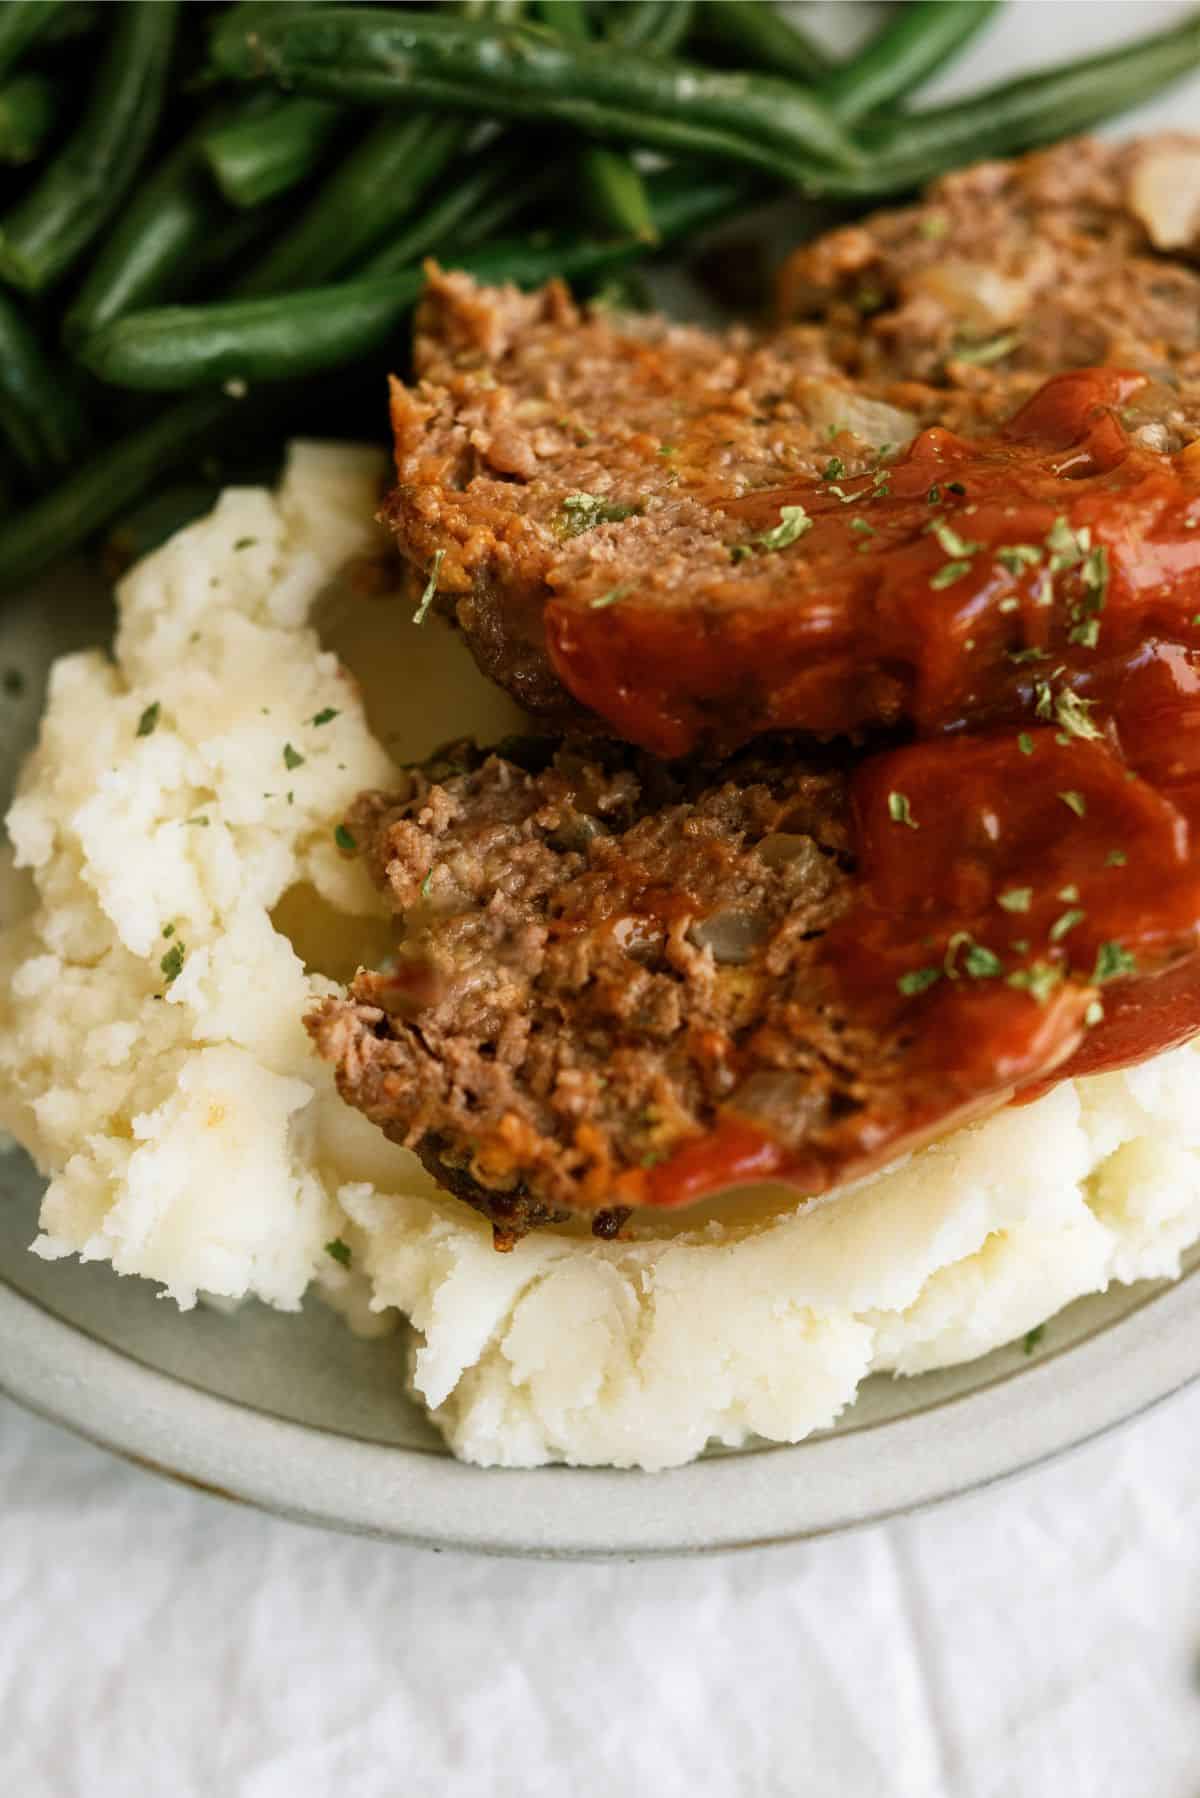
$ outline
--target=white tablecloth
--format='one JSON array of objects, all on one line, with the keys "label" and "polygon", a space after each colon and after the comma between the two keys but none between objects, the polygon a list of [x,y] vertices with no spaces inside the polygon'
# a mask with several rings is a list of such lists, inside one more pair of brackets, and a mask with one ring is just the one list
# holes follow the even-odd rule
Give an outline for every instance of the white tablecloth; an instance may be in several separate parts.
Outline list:
[{"label": "white tablecloth", "polygon": [[491,1561],[327,1535],[170,1486],[0,1402],[0,1791],[8,1798],[623,1798],[1198,1798],[1200,1784],[1200,1389],[1053,1466],[934,1511],[837,1539],[712,1559],[607,1565]]},{"label": "white tablecloth", "polygon": [[[841,1539],[714,1560],[602,1566],[493,1562],[329,1536],[250,1513],[153,1479],[0,1401],[0,1798],[632,1798],[1200,1798],[1200,1390],[1054,1467],[931,1513]],[[953,76],[967,87],[1155,27],[1182,9],[1166,1],[1023,0]],[[1193,81],[1125,126],[1199,125],[1200,83]]]}]

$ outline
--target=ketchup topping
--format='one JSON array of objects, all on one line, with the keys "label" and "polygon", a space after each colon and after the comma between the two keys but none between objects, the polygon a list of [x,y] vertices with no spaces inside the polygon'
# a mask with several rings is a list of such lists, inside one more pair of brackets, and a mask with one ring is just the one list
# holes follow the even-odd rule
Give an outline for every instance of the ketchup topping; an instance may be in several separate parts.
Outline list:
[{"label": "ketchup topping", "polygon": [[1156,638],[1200,649],[1200,464],[1189,450],[1169,458],[1132,442],[1113,412],[1146,383],[1140,374],[1094,368],[1050,380],[999,434],[971,440],[937,427],[920,432],[900,461],[871,474],[756,492],[724,501],[721,509],[743,529],[730,546],[729,577],[708,584],[702,603],[670,603],[654,592],[581,593],[551,601],[545,614],[549,651],[563,683],[627,739],[668,758],[701,749],[727,750],[763,732],[791,728],[832,735],[908,720],[924,733],[1001,721],[1032,713],[1052,682],[1052,705],[1064,689],[1089,696],[1097,680]]},{"label": "ketchup topping", "polygon": [[[1011,1096],[1034,1097],[1055,1079],[1122,1066],[1184,1041],[1200,1029],[1200,471],[1190,451],[1166,457],[1131,443],[1116,414],[1144,377],[1100,368],[1050,380],[997,436],[971,441],[939,429],[923,431],[900,462],[877,474],[731,499],[724,509],[760,537],[798,506],[809,523],[779,554],[795,575],[709,616],[641,610],[635,596],[590,618],[576,606],[557,615],[550,640],[563,680],[629,737],[671,755],[704,743],[713,717],[735,716],[739,735],[782,726],[843,733],[876,722],[908,724],[914,741],[861,759],[851,783],[861,895],[823,943],[831,979],[854,1015],[893,1035],[904,1061],[894,1116],[875,1123],[877,1143],[855,1142],[865,1162]],[[737,1109],[735,1093],[713,1133],[690,1141],[646,1176],[637,1201],[673,1207],[748,1178],[781,1178],[817,1191],[830,1180],[819,1147],[796,1157]],[[620,683],[607,632],[638,665],[637,691]]]}]

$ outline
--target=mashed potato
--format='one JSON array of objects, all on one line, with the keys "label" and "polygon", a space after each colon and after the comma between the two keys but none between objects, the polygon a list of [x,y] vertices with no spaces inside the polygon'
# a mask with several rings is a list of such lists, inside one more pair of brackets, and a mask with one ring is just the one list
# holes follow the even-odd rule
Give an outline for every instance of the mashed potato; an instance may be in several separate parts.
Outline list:
[{"label": "mashed potato", "polygon": [[[412,1384],[457,1452],[479,1462],[526,1466],[554,1460],[660,1468],[754,1435],[790,1442],[832,1422],[873,1369],[912,1373],[976,1356],[1025,1332],[1072,1299],[1119,1281],[1176,1273],[1181,1251],[1200,1234],[1200,1050],[1189,1046],[1130,1071],[1061,1086],[1034,1106],[1010,1109],[815,1207],[764,1192],[606,1244],[570,1231],[534,1235],[506,1256],[492,1252],[489,1228],[341,1101],[300,1025],[307,1007],[385,941],[380,902],[333,834],[352,796],[391,777],[390,747],[408,756],[462,730],[503,730],[505,702],[478,682],[452,639],[433,624],[416,633],[394,599],[329,587],[340,566],[378,547],[371,519],[381,464],[375,454],[309,445],[296,450],[279,493],[237,489],[124,580],[114,660],[95,650],[56,664],[41,735],[7,820],[18,863],[32,878],[0,938],[0,1123],[30,1149],[49,1177],[35,1253],[96,1259],[158,1283],[183,1307],[201,1292],[295,1308],[314,1280],[339,1302],[413,1320]],[[322,647],[310,619],[333,619],[345,660]],[[326,1249],[339,1238],[351,1250],[349,1272]]]}]

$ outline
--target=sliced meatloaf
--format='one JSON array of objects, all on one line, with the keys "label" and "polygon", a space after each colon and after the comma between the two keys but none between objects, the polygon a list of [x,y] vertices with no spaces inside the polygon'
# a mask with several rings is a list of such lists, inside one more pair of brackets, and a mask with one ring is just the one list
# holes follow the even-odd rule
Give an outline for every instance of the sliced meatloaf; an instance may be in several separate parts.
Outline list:
[{"label": "sliced meatloaf", "polygon": [[503,1243],[532,1225],[583,1212],[602,1233],[618,1227],[626,1207],[680,1204],[768,1176],[818,1193],[1058,1070],[1091,1031],[1093,1066],[1128,1053],[1123,1022],[1106,1050],[1095,988],[1113,978],[1139,993],[1137,1052],[1195,1028],[1200,980],[1176,991],[1163,965],[1194,969],[1200,885],[1182,815],[1100,744],[1045,728],[902,747],[847,768],[771,741],[715,772],[668,766],[622,748],[527,746],[484,757],[463,745],[440,768],[414,771],[401,793],[364,795],[347,826],[398,917],[395,959],[320,1006],[308,1025],[347,1099],[492,1219]]},{"label": "sliced meatloaf", "polygon": [[[1169,454],[1200,430],[1200,277],[1188,260],[1186,208],[1178,198],[1179,163],[1194,173],[1200,140],[1167,139],[1131,148],[1072,143],[1010,165],[993,164],[942,180],[925,202],[834,233],[796,253],[781,287],[790,321],[771,334],[710,332],[578,309],[557,284],[536,295],[479,289],[464,276],[434,273],[417,329],[418,385],[392,387],[398,482],[385,511],[402,550],[463,629],[483,668],[541,717],[578,723],[598,707],[604,727],[671,755],[696,747],[718,751],[773,725],[839,730],[904,710],[885,681],[861,708],[823,716],[778,704],[769,619],[812,612],[811,537],[789,535],[783,505],[808,508],[811,491],[871,498],[877,474],[924,425],[974,433],[1009,416],[1049,372],[1086,363],[1118,364],[1144,377],[1120,408],[1134,450]],[[646,676],[655,651],[664,670],[659,724],[639,731],[621,692]],[[707,685],[679,674],[674,632],[709,648]],[[746,666],[729,656],[744,623],[760,640]],[[712,690],[712,667],[730,667],[734,693]]]}]

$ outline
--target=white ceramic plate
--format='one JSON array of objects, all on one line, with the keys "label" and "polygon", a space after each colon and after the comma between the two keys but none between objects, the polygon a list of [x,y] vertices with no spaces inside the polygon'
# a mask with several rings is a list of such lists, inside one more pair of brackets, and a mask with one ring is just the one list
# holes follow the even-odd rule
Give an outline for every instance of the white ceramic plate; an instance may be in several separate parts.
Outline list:
[{"label": "white ceramic plate", "polygon": [[[931,1502],[1016,1472],[1072,1447],[1163,1399],[1200,1373],[1200,1252],[1175,1286],[1120,1287],[1072,1306],[1053,1320],[1035,1356],[1010,1348],[960,1368],[908,1380],[872,1379],[836,1429],[791,1448],[768,1446],[712,1455],[685,1469],[654,1475],[586,1470],[486,1471],[454,1462],[418,1409],[402,1398],[404,1339],[361,1342],[319,1304],[287,1317],[253,1304],[230,1316],[202,1308],[183,1316],[144,1282],[117,1279],[106,1267],[40,1262],[29,1254],[41,1185],[23,1155],[0,1157],[0,1386],[16,1399],[127,1456],[177,1478],[307,1521],[445,1547],[558,1556],[641,1555],[732,1548],[827,1533]],[[33,737],[45,668],[54,653],[105,637],[108,622],[93,588],[59,582],[0,613],[0,670],[19,667],[27,682],[23,697],[0,699],[0,799],[6,796],[20,755]],[[1182,9],[1159,0],[1094,5],[1024,0],[954,74],[963,86],[979,86],[1029,64],[1030,40],[1041,63],[1156,28]],[[1127,126],[1192,128],[1200,84],[1189,83]]]}]

